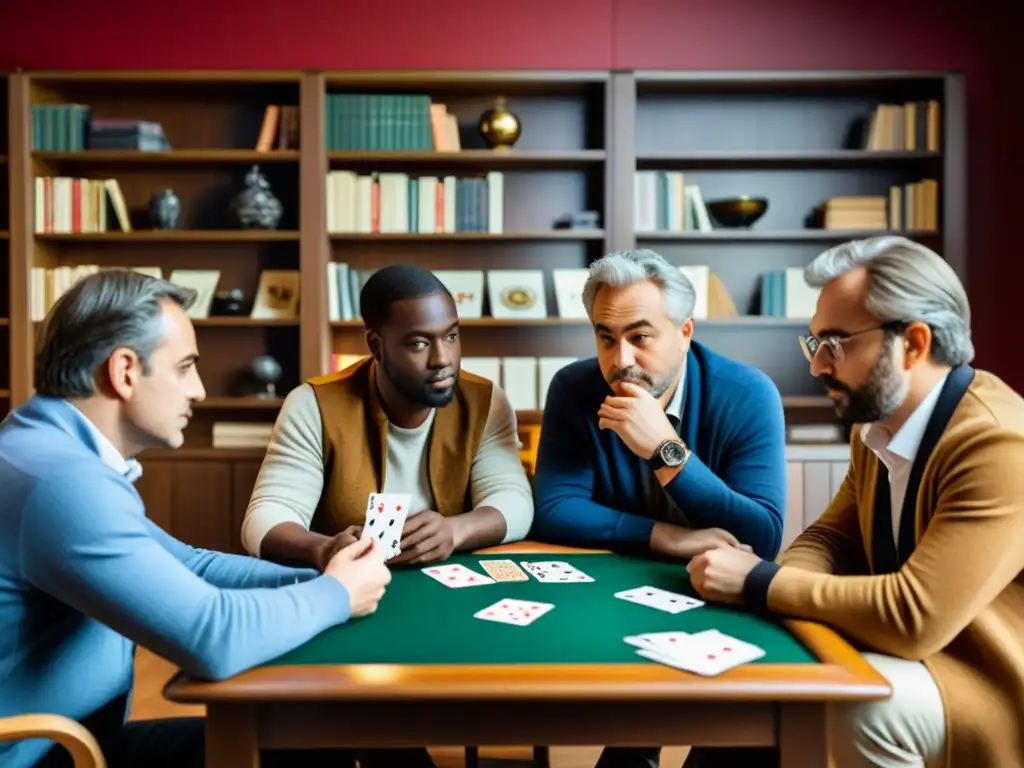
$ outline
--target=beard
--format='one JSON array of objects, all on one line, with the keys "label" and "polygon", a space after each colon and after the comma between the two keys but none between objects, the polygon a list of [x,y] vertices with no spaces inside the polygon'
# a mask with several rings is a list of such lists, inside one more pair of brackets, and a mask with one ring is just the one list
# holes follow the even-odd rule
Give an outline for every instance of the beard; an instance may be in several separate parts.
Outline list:
[{"label": "beard", "polygon": [[[430,408],[446,407],[454,398],[459,372],[457,368],[450,373],[443,373],[431,372],[426,378],[416,377],[401,373],[392,367],[386,354],[382,353],[381,364],[386,376],[395,388],[412,401]],[[438,390],[430,386],[430,382],[445,378],[451,375],[454,380],[452,385],[443,390]]]},{"label": "beard", "polygon": [[834,391],[845,392],[847,403],[843,404],[837,400],[834,407],[837,415],[846,426],[869,423],[889,418],[905,400],[908,393],[908,385],[905,379],[898,374],[892,352],[895,336],[890,336],[885,343],[882,353],[864,383],[857,390],[826,374],[821,377],[824,384]]},{"label": "beard", "polygon": [[661,397],[672,385],[679,373],[682,365],[682,359],[680,359],[670,372],[658,377],[646,371],[639,366],[635,365],[622,369],[613,369],[608,376],[608,382],[611,386],[617,381],[629,381],[645,390],[656,399]]}]

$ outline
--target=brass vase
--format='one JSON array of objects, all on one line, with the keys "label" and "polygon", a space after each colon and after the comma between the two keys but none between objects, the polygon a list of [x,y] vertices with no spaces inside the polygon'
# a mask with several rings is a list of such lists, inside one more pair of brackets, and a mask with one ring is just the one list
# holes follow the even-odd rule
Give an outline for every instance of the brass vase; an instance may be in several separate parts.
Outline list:
[{"label": "brass vase", "polygon": [[482,114],[479,123],[479,130],[486,143],[495,151],[509,151],[519,138],[521,133],[521,124],[517,115],[508,109],[506,98],[502,96],[497,98],[493,107]]}]

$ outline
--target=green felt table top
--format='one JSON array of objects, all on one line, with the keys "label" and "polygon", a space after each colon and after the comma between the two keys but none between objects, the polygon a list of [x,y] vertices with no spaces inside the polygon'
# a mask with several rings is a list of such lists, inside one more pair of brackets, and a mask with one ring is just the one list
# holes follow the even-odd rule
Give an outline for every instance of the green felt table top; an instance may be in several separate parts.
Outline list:
[{"label": "green felt table top", "polygon": [[[622,639],[628,635],[671,630],[694,632],[712,628],[765,648],[766,654],[755,663],[817,663],[810,651],[780,624],[722,606],[709,604],[674,615],[613,597],[617,592],[642,586],[653,586],[694,596],[684,564],[606,554],[517,553],[494,555],[456,555],[447,562],[466,565],[484,576],[479,560],[566,561],[595,579],[586,583],[540,583],[531,576],[527,582],[503,582],[463,588],[449,588],[413,567],[393,570],[393,579],[375,614],[332,628],[270,664],[371,664],[649,663]],[[506,597],[552,603],[555,607],[526,627],[475,619],[474,613]]]}]

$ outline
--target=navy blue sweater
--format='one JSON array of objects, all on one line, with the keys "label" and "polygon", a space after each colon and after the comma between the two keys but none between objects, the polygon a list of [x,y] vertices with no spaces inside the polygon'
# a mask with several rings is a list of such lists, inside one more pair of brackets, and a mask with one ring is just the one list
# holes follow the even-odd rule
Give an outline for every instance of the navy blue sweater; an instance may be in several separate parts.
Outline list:
[{"label": "navy blue sweater", "polygon": [[[694,453],[684,468],[665,488],[693,528],[725,528],[762,557],[772,561],[780,550],[786,494],[785,428],[781,399],[773,382],[759,370],[720,355],[693,341],[686,362],[681,437]],[[555,376],[547,393],[535,475],[536,514],[532,536],[545,541],[582,546],[644,550],[648,545],[655,520],[645,508],[641,472],[650,471],[613,431],[598,428],[598,408],[611,392],[594,357],[568,365]]]}]

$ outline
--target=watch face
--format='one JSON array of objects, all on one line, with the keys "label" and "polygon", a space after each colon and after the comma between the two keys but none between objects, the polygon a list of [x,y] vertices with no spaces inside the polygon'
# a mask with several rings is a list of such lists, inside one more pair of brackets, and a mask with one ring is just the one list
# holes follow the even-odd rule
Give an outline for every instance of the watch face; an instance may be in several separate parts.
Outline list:
[{"label": "watch face", "polygon": [[682,463],[686,455],[686,450],[682,444],[675,442],[671,442],[664,445],[661,450],[661,457],[667,466],[677,466]]}]

